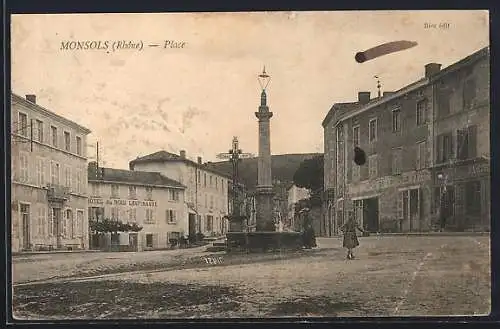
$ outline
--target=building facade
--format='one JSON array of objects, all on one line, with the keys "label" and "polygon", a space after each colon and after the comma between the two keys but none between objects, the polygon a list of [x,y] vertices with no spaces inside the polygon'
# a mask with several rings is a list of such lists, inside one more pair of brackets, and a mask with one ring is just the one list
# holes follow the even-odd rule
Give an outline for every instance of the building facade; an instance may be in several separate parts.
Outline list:
[{"label": "building facade", "polygon": [[[452,181],[459,178],[455,174],[459,167],[466,171],[479,166],[480,159],[468,166],[454,156],[458,138],[462,147],[465,143],[470,150],[482,151],[489,154],[489,107],[488,50],[484,49],[442,70],[440,64],[432,63],[425,66],[425,77],[395,92],[386,93],[372,100],[369,92],[359,92],[358,102],[335,104],[323,121],[325,144],[325,199],[326,218],[334,223],[335,233],[339,233],[338,229],[349,216],[354,216],[368,232],[402,232],[429,231],[435,229],[440,203],[440,198],[444,190],[455,195],[452,199],[454,214],[459,215],[466,192],[456,194],[452,188],[445,189],[437,177],[447,177],[445,185],[457,185]],[[489,169],[484,169],[477,178],[481,183],[469,183],[469,194],[473,195],[472,188],[484,189],[481,197],[476,194],[473,203],[482,205],[481,215],[489,212],[487,191],[489,179]],[[366,154],[366,164],[359,166],[354,163],[354,147],[360,147]],[[470,83],[475,91],[465,91],[464,87],[472,74],[479,78],[477,82]],[[481,143],[485,142],[485,147],[478,150],[478,140],[473,137],[479,127],[481,132]],[[466,101],[473,104],[465,110],[463,104],[470,93],[476,101]],[[438,164],[444,162],[448,171],[444,173]],[[481,166],[489,167],[489,160],[483,160]],[[476,157],[477,151],[470,151],[470,157]],[[450,224],[459,220],[454,216]],[[438,116],[440,111],[445,111],[444,116]],[[440,106],[448,106],[443,110],[438,110]],[[466,183],[461,183],[464,191]]]},{"label": "building facade", "polygon": [[170,239],[178,239],[188,233],[188,224],[187,207],[185,203],[185,187],[181,184],[158,173],[133,171],[108,168],[97,168],[95,162],[89,165],[88,175],[89,195],[89,221],[98,221],[104,219],[116,220],[125,223],[135,223],[143,229],[137,233],[129,232],[120,233],[120,240],[124,240],[125,244],[138,251],[170,248]]},{"label": "building facade", "polygon": [[87,165],[86,142],[90,130],[36,104],[36,95],[28,95],[24,98],[12,93],[11,98],[11,175],[12,252],[51,249],[88,249],[87,192],[86,170]]},{"label": "building facade", "polygon": [[189,235],[194,235],[198,233],[202,233],[206,236],[217,236],[225,234],[229,227],[228,221],[226,217],[229,214],[228,209],[228,184],[231,179],[231,176],[219,172],[202,163],[201,157],[199,157],[197,162],[187,159],[185,151],[181,151],[179,155],[164,151],[160,151],[155,153],[138,158],[130,162],[130,169],[136,171],[143,171],[158,172],[177,181],[186,186],[185,195],[185,201],[188,208],[188,229]]},{"label": "building facade", "polygon": [[296,206],[299,201],[310,197],[310,193],[308,189],[304,188],[300,188],[295,185],[291,185],[288,189],[287,207],[286,226],[292,228],[296,228],[295,220],[297,215],[295,211]]}]

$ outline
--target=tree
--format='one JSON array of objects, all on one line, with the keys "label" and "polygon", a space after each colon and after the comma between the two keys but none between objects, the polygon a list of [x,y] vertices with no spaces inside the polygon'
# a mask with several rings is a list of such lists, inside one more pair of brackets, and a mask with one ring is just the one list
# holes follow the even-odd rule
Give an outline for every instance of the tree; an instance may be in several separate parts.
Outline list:
[{"label": "tree", "polygon": [[324,186],[324,159],[323,155],[319,155],[312,158],[304,160],[300,165],[293,177],[293,181],[296,186],[302,188],[307,188],[310,192],[310,198],[311,206],[321,206],[321,196]]},{"label": "tree", "polygon": [[96,233],[107,233],[130,232],[138,232],[142,230],[142,227],[138,226],[136,222],[131,224],[127,223],[123,223],[122,221],[118,220],[112,220],[105,218],[101,220],[97,220],[91,219],[89,222],[90,230]]}]

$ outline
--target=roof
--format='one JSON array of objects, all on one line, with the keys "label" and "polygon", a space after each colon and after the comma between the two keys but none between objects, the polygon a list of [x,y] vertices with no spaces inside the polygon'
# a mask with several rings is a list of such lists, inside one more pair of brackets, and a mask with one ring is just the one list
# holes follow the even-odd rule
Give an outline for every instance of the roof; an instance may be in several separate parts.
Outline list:
[{"label": "roof", "polygon": [[29,101],[25,98],[14,93],[11,94],[12,99],[18,102],[31,109],[42,113],[43,114],[53,118],[67,125],[82,131],[82,132],[89,135],[92,131],[85,127],[80,125],[75,122],[55,113],[55,112],[49,110],[37,104],[33,103]]},{"label": "roof", "polygon": [[184,158],[179,155],[162,150],[145,156],[139,157],[129,162],[131,168],[137,163],[159,162],[178,161],[183,162],[187,164],[209,172],[211,172],[217,175],[231,179],[233,177],[230,175],[216,170],[209,165],[209,163],[201,164],[186,158]]},{"label": "roof", "polygon": [[335,112],[340,111],[338,112],[343,112],[340,114],[343,114],[351,110],[353,110],[360,107],[362,105],[358,102],[349,102],[347,103],[335,103],[329,111],[326,116],[322,123],[322,127],[326,127],[331,120]]},{"label": "roof", "polygon": [[179,182],[169,178],[157,172],[150,172],[136,171],[99,167],[105,170],[103,179],[97,179],[95,171],[89,168],[88,173],[88,180],[91,181],[113,182],[120,183],[138,185],[152,185],[162,187],[184,188],[186,187]]},{"label": "roof", "polygon": [[346,116],[342,116],[342,120],[347,119],[373,108],[386,103],[389,101],[399,98],[411,91],[413,91],[426,86],[448,74],[449,74],[467,65],[470,65],[482,58],[489,56],[489,47],[485,47],[477,51],[461,60],[443,69],[438,73],[430,78],[425,77],[405,86],[398,90],[386,96],[379,98],[375,98],[366,104],[362,105],[358,102],[348,103],[338,103],[334,104],[326,116],[322,123],[323,127],[327,125],[333,116],[333,114],[336,110],[343,109],[347,109],[345,113],[349,111]]}]

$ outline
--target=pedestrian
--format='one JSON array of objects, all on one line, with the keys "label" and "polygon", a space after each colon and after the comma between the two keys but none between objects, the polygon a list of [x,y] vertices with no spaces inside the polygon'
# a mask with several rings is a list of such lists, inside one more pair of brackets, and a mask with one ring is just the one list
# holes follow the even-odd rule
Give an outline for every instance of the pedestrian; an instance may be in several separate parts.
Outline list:
[{"label": "pedestrian", "polygon": [[360,245],[357,237],[356,230],[363,232],[365,231],[361,228],[360,228],[353,216],[349,216],[349,218],[345,224],[340,228],[343,232],[343,247],[347,249],[347,259],[354,259],[353,249]]},{"label": "pedestrian", "polygon": [[304,246],[306,249],[310,249],[314,247],[317,247],[316,239],[314,229],[312,225],[312,221],[309,214],[310,209],[308,208],[304,208],[299,212],[302,214],[303,218],[303,236]]}]

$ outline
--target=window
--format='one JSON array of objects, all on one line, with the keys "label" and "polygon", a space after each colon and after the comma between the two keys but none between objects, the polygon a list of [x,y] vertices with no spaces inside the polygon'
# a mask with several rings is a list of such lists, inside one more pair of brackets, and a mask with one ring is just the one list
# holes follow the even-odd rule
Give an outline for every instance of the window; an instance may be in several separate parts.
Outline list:
[{"label": "window", "polygon": [[477,129],[476,126],[470,126],[464,129],[457,130],[457,159],[463,160],[472,158],[476,157]]},{"label": "window", "polygon": [[153,188],[151,187],[146,187],[146,200],[152,200],[153,196],[152,197],[153,192]]},{"label": "window", "polygon": [[65,186],[71,188],[71,177],[72,179],[71,172],[71,167],[67,166],[65,168]]},{"label": "window", "polygon": [[71,144],[70,133],[65,131],[64,134],[65,150],[69,152],[71,151]]},{"label": "window", "polygon": [[129,199],[136,199],[136,195],[137,189],[136,191],[136,186],[129,186]]},{"label": "window", "polygon": [[199,170],[197,173],[197,180],[198,184],[201,184],[201,173]]},{"label": "window", "polygon": [[48,231],[48,236],[51,237],[54,235],[54,228],[55,216],[56,216],[54,208],[50,208],[49,210],[47,227]]},{"label": "window", "polygon": [[131,208],[130,210],[129,208],[129,222],[133,223],[136,222],[137,222],[137,212],[135,208]]},{"label": "window", "polygon": [[146,214],[145,223],[152,224],[154,223],[153,210],[151,209],[146,209]]},{"label": "window", "polygon": [[76,152],[78,155],[82,155],[82,141],[81,137],[77,136],[76,139]]},{"label": "window", "polygon": [[66,222],[67,220],[66,227],[66,236],[70,238],[74,238],[74,231],[73,215],[71,209],[67,209],[69,210],[66,210]]},{"label": "window", "polygon": [[146,247],[149,248],[153,248],[153,234],[146,234]]},{"label": "window", "polygon": [[36,120],[36,124],[37,132],[36,137],[38,142],[43,143],[44,141],[44,131],[43,122],[40,120]]},{"label": "window", "polygon": [[210,174],[209,181],[209,186],[212,187],[213,185],[213,178]]},{"label": "window", "polygon": [[208,206],[208,197],[206,193],[204,196],[205,206],[206,209]]},{"label": "window", "polygon": [[44,237],[46,233],[45,227],[46,227],[46,219],[47,212],[45,207],[41,207],[39,208],[38,209],[38,214],[37,229],[37,233],[38,237]]},{"label": "window", "polygon": [[440,87],[437,94],[438,104],[438,115],[439,117],[443,117],[449,114],[450,112],[450,91],[445,87]]},{"label": "window", "polygon": [[210,197],[210,208],[212,209],[214,206],[214,197],[212,194]]},{"label": "window", "polygon": [[79,193],[84,193],[85,191],[84,183],[82,179],[82,172],[81,170],[77,170],[76,175],[77,182],[76,183],[76,192]]},{"label": "window", "polygon": [[118,198],[119,196],[119,186],[114,184],[111,187],[111,197],[114,198]]},{"label": "window", "polygon": [[356,165],[353,165],[352,168],[352,181],[354,181],[355,182],[360,180],[360,166]]},{"label": "window", "polygon": [[426,141],[422,141],[424,142],[419,142],[417,143],[416,162],[416,168],[417,170],[424,169],[427,167],[427,160],[426,153],[427,155],[426,145],[427,145]]},{"label": "window", "polygon": [[77,219],[75,228],[78,236],[83,237],[84,235],[84,225],[83,221],[84,217],[84,211],[80,210],[77,210]]},{"label": "window", "polygon": [[207,215],[206,218],[206,231],[210,231],[209,232],[213,231],[213,216],[209,215]]},{"label": "window", "polygon": [[111,219],[114,220],[118,220],[119,218],[119,208],[115,207],[112,207],[111,210]]},{"label": "window", "polygon": [[53,161],[51,163],[51,184],[56,185],[58,185],[60,180],[59,179],[60,175],[59,170],[59,164]]},{"label": "window", "polygon": [[464,82],[463,91],[463,105],[465,110],[470,109],[473,105],[473,103],[476,97],[476,86],[475,79],[471,78],[472,79],[469,79]]},{"label": "window", "polygon": [[392,174],[395,175],[401,174],[402,160],[402,148],[392,149]]},{"label": "window", "polygon": [[37,158],[36,161],[36,175],[37,179],[36,184],[38,186],[43,186],[45,182],[45,178],[44,165],[45,162],[43,158]]},{"label": "window", "polygon": [[368,157],[369,173],[369,177],[370,179],[374,179],[377,178],[378,172],[378,159],[377,154],[374,154]]},{"label": "window", "polygon": [[19,163],[20,173],[20,181],[23,182],[27,183],[29,180],[29,168],[28,158],[27,154],[23,152],[24,153],[20,153]]},{"label": "window", "polygon": [[208,186],[207,185],[207,176],[205,172],[204,177],[204,187]]},{"label": "window", "polygon": [[218,188],[218,177],[216,177],[215,180],[215,186],[217,190]]},{"label": "window", "polygon": [[24,113],[19,112],[18,117],[19,115],[19,121],[18,126],[19,124],[17,131],[18,131],[20,135],[27,137],[28,135],[28,124],[27,119],[28,121],[27,115]]},{"label": "window", "polygon": [[417,126],[424,125],[427,121],[427,100],[421,100],[417,102],[416,109],[416,121]]},{"label": "window", "polygon": [[176,223],[176,211],[174,210],[166,210],[166,222],[171,224],[172,223]]},{"label": "window", "polygon": [[92,192],[92,196],[98,196],[100,195],[99,186],[98,184],[91,184]]},{"label": "window", "polygon": [[369,142],[371,143],[376,141],[377,139],[377,119],[371,119],[369,122]]},{"label": "window", "polygon": [[392,132],[400,132],[401,128],[401,109],[399,108],[392,110]]},{"label": "window", "polygon": [[465,188],[465,196],[466,198],[465,203],[466,213],[469,215],[480,215],[481,211],[481,185],[480,181],[472,181],[466,183]]},{"label": "window", "polygon": [[169,197],[170,201],[179,201],[179,191],[172,189],[170,189],[169,192]]},{"label": "window", "polygon": [[359,146],[360,144],[360,128],[359,126],[355,126],[354,128],[353,126],[353,146]]},{"label": "window", "polygon": [[57,127],[53,126],[51,126],[52,145],[52,146],[57,147],[58,147],[58,134]]},{"label": "window", "polygon": [[438,163],[443,163],[449,161],[453,156],[453,141],[451,131],[450,133],[446,133],[438,135],[437,138],[437,159]]}]

